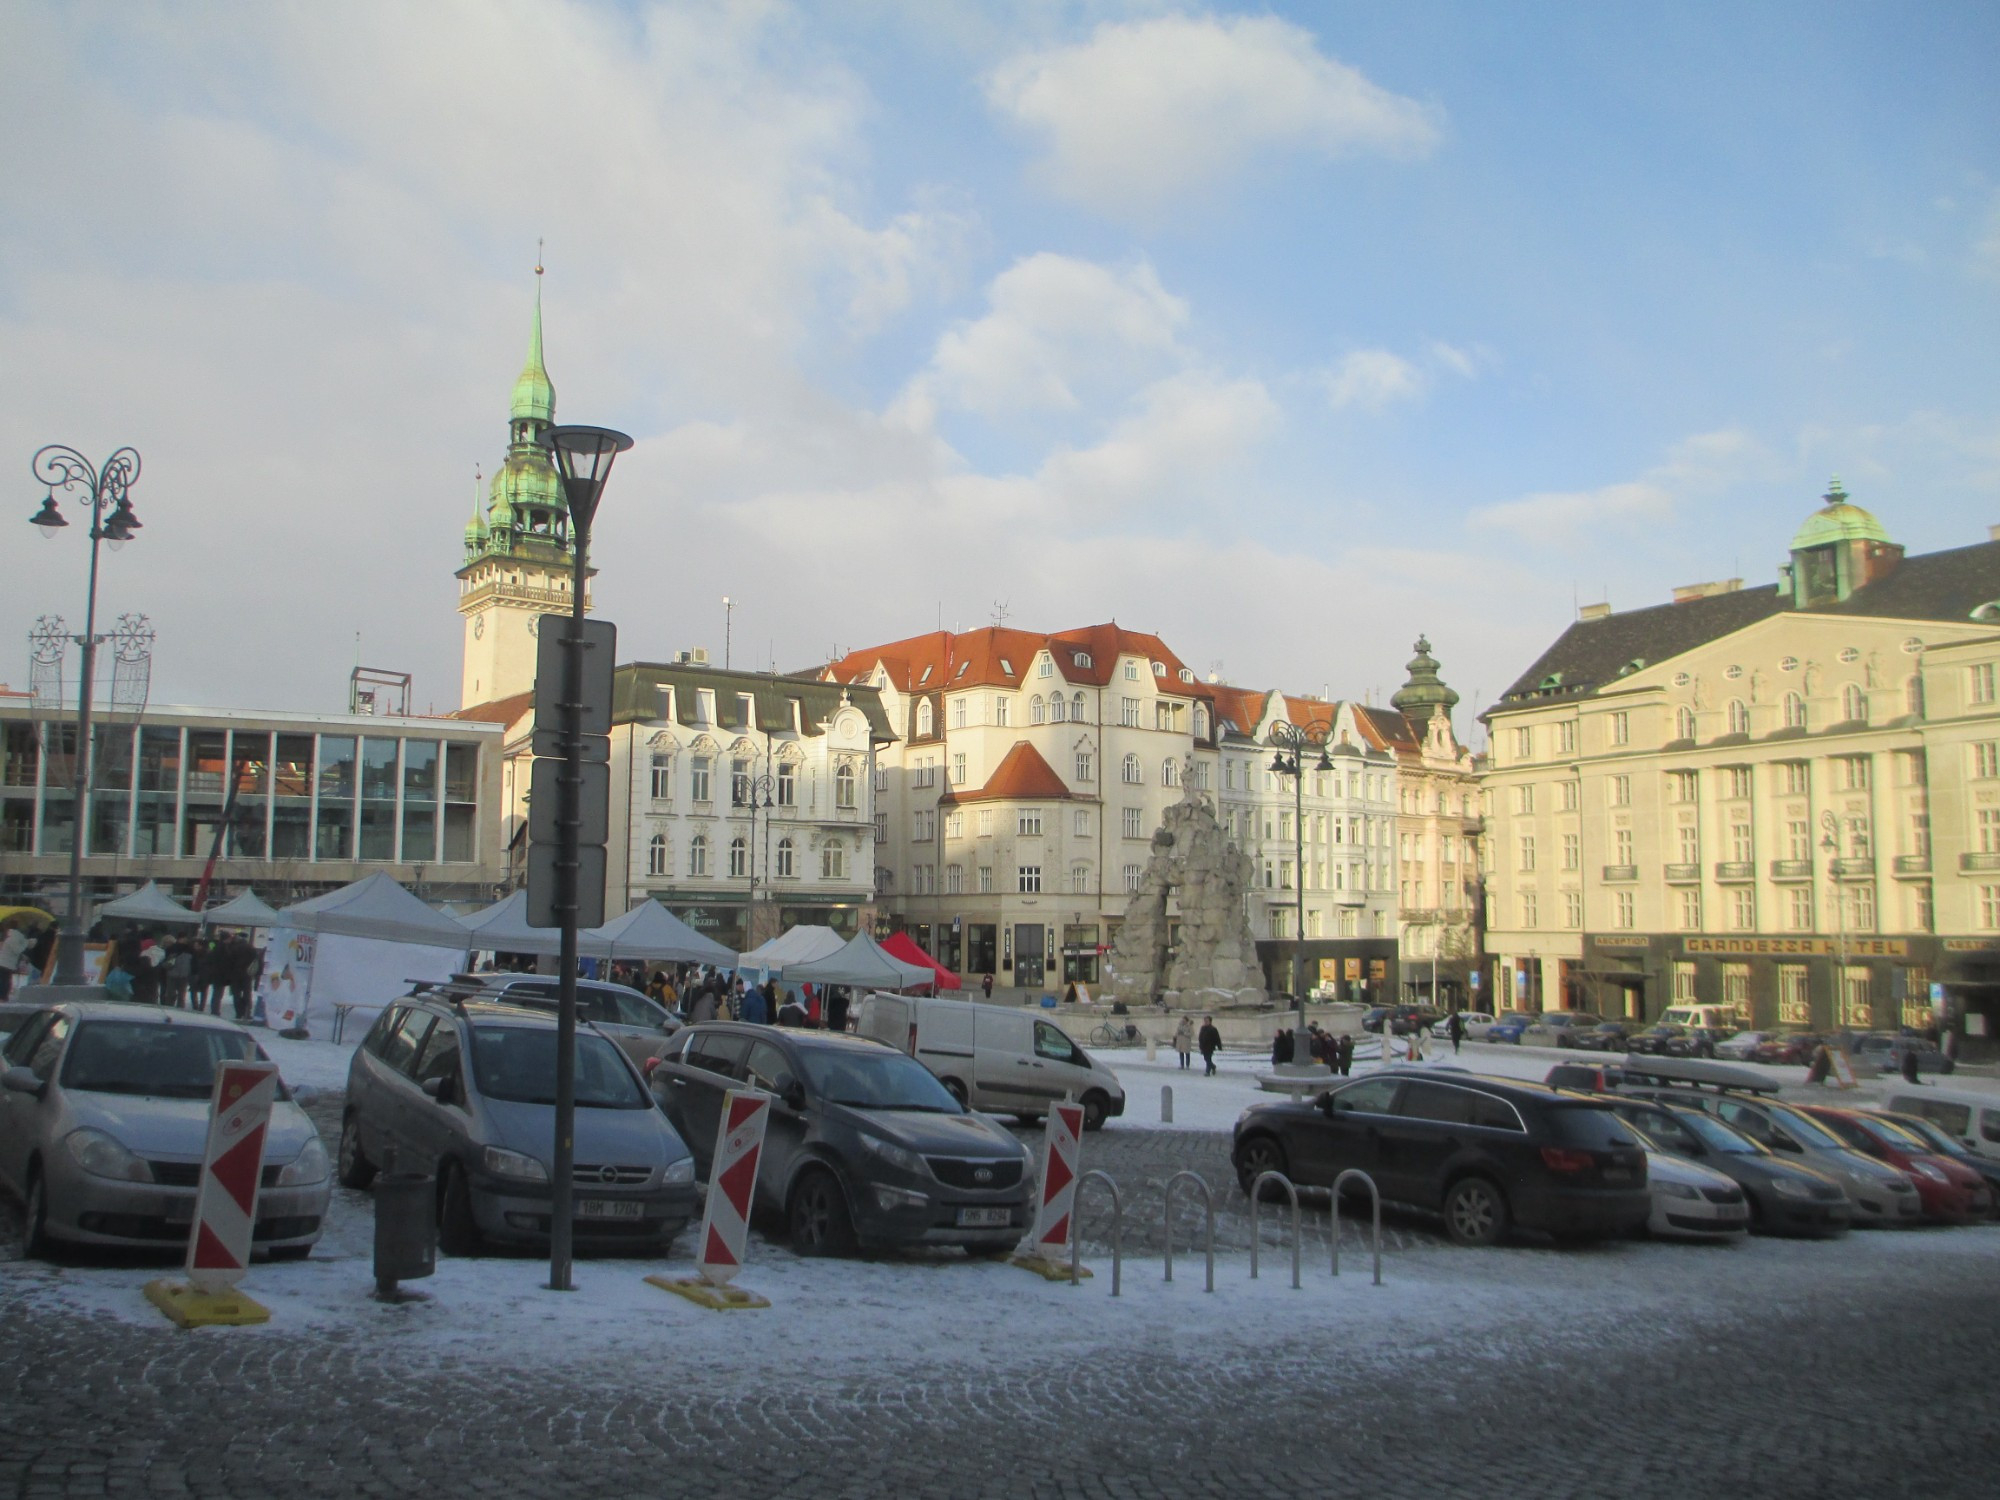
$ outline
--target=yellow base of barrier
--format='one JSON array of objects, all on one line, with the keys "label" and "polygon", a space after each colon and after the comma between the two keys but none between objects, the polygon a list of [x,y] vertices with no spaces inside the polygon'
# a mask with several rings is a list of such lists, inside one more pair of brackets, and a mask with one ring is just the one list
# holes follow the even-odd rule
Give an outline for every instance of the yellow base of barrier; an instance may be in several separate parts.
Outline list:
[{"label": "yellow base of barrier", "polygon": [[743,1310],[768,1308],[772,1305],[766,1297],[734,1286],[716,1285],[699,1278],[673,1278],[655,1274],[644,1277],[646,1282],[701,1306],[715,1310]]},{"label": "yellow base of barrier", "polygon": [[[1052,1261],[1040,1256],[1024,1252],[1011,1255],[1008,1263],[1017,1267],[1028,1270],[1052,1282],[1069,1282],[1071,1273],[1068,1261]],[[1078,1266],[1076,1277],[1080,1280],[1091,1279],[1093,1274],[1088,1266]]]},{"label": "yellow base of barrier", "polygon": [[212,1326],[245,1326],[267,1323],[270,1319],[270,1310],[240,1291],[205,1292],[186,1283],[156,1280],[144,1285],[144,1295],[172,1321],[184,1328]]}]

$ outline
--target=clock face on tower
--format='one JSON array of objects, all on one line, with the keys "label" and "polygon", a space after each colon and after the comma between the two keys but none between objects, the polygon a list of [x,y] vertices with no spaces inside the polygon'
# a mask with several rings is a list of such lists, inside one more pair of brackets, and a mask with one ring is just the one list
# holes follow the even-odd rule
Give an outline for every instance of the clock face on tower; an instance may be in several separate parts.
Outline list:
[{"label": "clock face on tower", "polygon": [[538,624],[541,617],[537,614],[529,617],[526,623],[526,628],[531,637],[538,635]]},{"label": "clock face on tower", "polygon": [[472,625],[472,633],[475,639],[483,638],[485,623],[485,615],[482,613],[474,617]]}]

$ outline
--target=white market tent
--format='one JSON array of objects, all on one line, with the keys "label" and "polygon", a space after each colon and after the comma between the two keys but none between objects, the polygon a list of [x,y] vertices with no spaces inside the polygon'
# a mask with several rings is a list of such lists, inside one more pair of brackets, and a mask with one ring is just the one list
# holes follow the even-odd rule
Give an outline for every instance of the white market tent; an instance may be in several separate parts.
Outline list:
[{"label": "white market tent", "polygon": [[934,983],[935,975],[932,970],[900,961],[887,954],[867,933],[860,933],[837,951],[821,959],[789,965],[784,976],[789,983],[833,984],[888,990],[896,990]]},{"label": "white market tent", "polygon": [[740,967],[751,970],[768,970],[775,975],[784,975],[788,965],[804,964],[826,958],[842,949],[846,943],[829,926],[799,925],[741,955]]},{"label": "white market tent", "polygon": [[458,919],[469,932],[471,947],[494,952],[557,955],[560,949],[560,929],[531,927],[527,923],[527,892],[523,889],[514,892],[499,902]]},{"label": "white market tent", "polygon": [[162,891],[156,881],[149,881],[137,891],[106,903],[99,908],[99,916],[144,923],[196,924],[202,919]]},{"label": "white market tent", "polygon": [[253,890],[247,889],[218,906],[207,908],[197,914],[198,919],[213,925],[231,927],[270,928],[281,924],[278,912],[260,899]]},{"label": "white market tent", "polygon": [[379,871],[349,885],[285,908],[278,916],[279,924],[297,931],[466,950],[472,943],[465,924],[433,909],[386,874]]},{"label": "white market tent", "polygon": [[650,899],[608,923],[580,935],[581,952],[589,956],[600,956],[615,959],[704,963],[733,968],[739,963],[735,952],[693,930],[654,899]]}]

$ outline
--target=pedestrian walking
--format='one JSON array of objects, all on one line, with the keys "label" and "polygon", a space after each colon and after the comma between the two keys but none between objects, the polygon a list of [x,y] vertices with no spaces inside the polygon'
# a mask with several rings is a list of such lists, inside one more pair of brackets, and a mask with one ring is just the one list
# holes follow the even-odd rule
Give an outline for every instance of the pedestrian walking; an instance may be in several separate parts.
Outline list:
[{"label": "pedestrian walking", "polygon": [[1280,1028],[1273,1037],[1271,1060],[1273,1067],[1288,1065],[1294,1060],[1296,1045],[1294,1036],[1289,1028]]},{"label": "pedestrian walking", "polygon": [[1194,1046],[1194,1027],[1191,1016],[1183,1015],[1173,1035],[1173,1045],[1179,1057],[1180,1070],[1189,1070],[1191,1066],[1191,1056]]},{"label": "pedestrian walking", "polygon": [[1336,1047],[1337,1057],[1337,1069],[1340,1075],[1349,1076],[1351,1069],[1354,1043],[1352,1035],[1344,1033],[1338,1039]]},{"label": "pedestrian walking", "polygon": [[715,989],[708,984],[704,984],[697,993],[693,1003],[691,1020],[696,1023],[713,1021],[717,1019],[719,1002]]},{"label": "pedestrian walking", "polygon": [[1811,1057],[1806,1083],[1823,1086],[1832,1064],[1831,1052],[1823,1041],[1815,1047]]},{"label": "pedestrian walking", "polygon": [[32,941],[24,925],[10,919],[4,924],[0,924],[0,1002],[9,997],[17,974],[24,962]]},{"label": "pedestrian walking", "polygon": [[1217,1072],[1215,1057],[1221,1046],[1221,1037],[1218,1029],[1214,1023],[1212,1014],[1205,1017],[1197,1038],[1199,1049],[1203,1057],[1205,1068],[1205,1076],[1214,1077]]},{"label": "pedestrian walking", "polygon": [[1465,1024],[1463,1012],[1455,1008],[1451,1013],[1448,1022],[1448,1032],[1454,1055],[1459,1054],[1465,1031]]},{"label": "pedestrian walking", "polygon": [[982,984],[983,997],[990,1000],[994,986],[994,976],[990,973],[983,975]]},{"label": "pedestrian walking", "polygon": [[1901,1065],[1901,1075],[1905,1082],[1915,1084],[1920,1083],[1917,1057],[1915,1047],[1906,1045],[1903,1050]]},{"label": "pedestrian walking", "polygon": [[829,986],[826,997],[827,1027],[831,1031],[844,1033],[848,1028],[848,1018],[851,1001],[848,987],[842,986]]}]

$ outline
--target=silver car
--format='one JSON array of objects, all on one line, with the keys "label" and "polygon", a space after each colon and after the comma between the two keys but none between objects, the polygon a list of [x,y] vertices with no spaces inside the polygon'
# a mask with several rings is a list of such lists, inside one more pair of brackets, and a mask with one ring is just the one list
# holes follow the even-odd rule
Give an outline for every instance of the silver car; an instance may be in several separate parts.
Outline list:
[{"label": "silver car", "polygon": [[[264,1060],[256,1040],[233,1022],[177,1010],[99,1002],[56,1004],[29,1018],[9,1039],[0,1060],[0,1182],[26,1206],[26,1248],[38,1254],[52,1242],[169,1247],[184,1244],[190,1235],[208,1132],[214,1072],[219,1061]],[[330,1163],[312,1121],[281,1086],[268,1126],[253,1235],[254,1248],[277,1258],[303,1258],[320,1236],[331,1192]]]},{"label": "silver car", "polygon": [[[624,985],[580,978],[577,984],[577,1014],[579,1022],[588,1022],[619,1046],[643,1072],[667,1048],[670,1038],[685,1024],[680,1016],[650,997]],[[560,982],[554,975],[490,974],[475,975],[471,982],[456,980],[436,993],[442,998],[486,999],[521,1005],[553,1013],[559,1008]]]},{"label": "silver car", "polygon": [[1922,1204],[1913,1183],[1900,1171],[1854,1149],[1804,1113],[1773,1101],[1728,1094],[1712,1095],[1689,1089],[1685,1098],[1676,1093],[1675,1101],[1703,1109],[1784,1158],[1825,1173],[1840,1182],[1853,1205],[1853,1225],[1859,1227],[1918,1223]]},{"label": "silver car", "polygon": [[[557,1024],[547,1012],[481,1000],[449,1001],[418,994],[387,1006],[351,1060],[337,1164],[342,1185],[365,1189],[382,1167],[436,1173],[441,1247],[450,1255],[475,1255],[487,1241],[537,1246],[549,1242]],[[696,1203],[694,1161],[629,1058],[587,1023],[576,1032],[573,1181],[573,1233],[578,1246],[663,1248],[691,1218]]]}]

